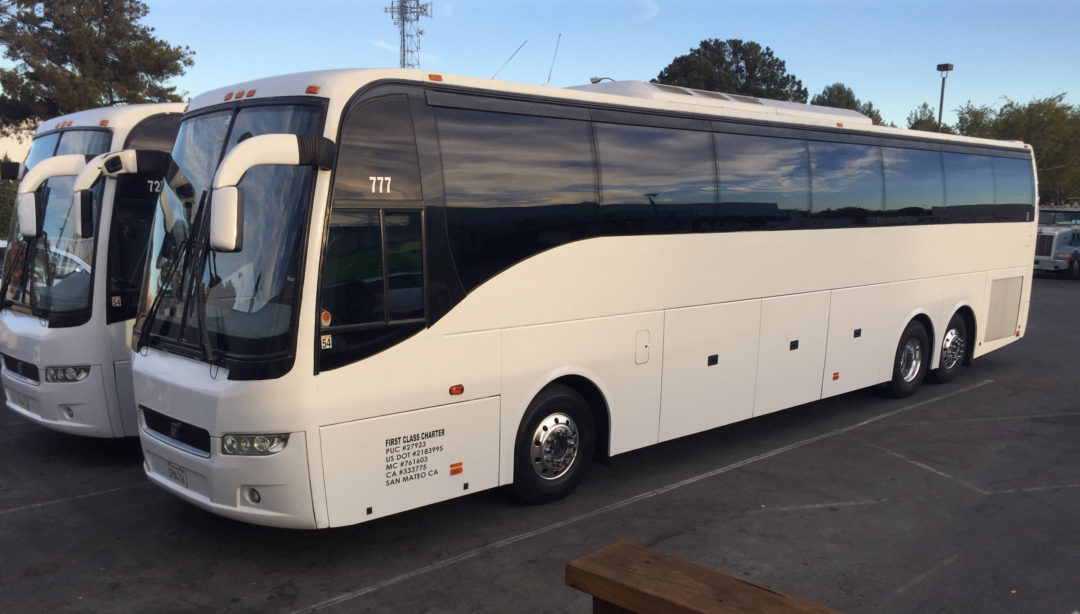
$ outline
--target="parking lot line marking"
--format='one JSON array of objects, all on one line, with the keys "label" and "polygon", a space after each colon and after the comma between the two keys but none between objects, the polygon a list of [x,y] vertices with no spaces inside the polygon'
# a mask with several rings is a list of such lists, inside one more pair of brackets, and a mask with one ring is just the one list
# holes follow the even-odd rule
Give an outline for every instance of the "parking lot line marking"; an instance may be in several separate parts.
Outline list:
[{"label": "parking lot line marking", "polygon": [[754,513],[794,511],[827,508],[835,508],[870,505],[887,502],[889,499],[876,499],[872,500],[852,501],[815,504],[801,505],[797,506],[777,507],[749,510]]},{"label": "parking lot line marking", "polygon": [[946,478],[980,494],[985,495],[991,494],[991,492],[978,487],[971,483],[934,468],[918,461],[909,458],[899,453],[871,444],[865,444],[868,446],[874,448],[901,460],[942,477]]},{"label": "parking lot line marking", "polygon": [[513,536],[386,580],[294,611],[293,614],[300,614],[319,611],[354,599],[409,579],[477,556],[483,553],[510,545],[626,506],[644,500],[652,498],[693,483],[826,439],[837,436],[901,413],[961,394],[989,384],[995,380],[987,379],[975,384],[885,413],[852,425],[794,443],[651,491],[646,492],[535,530]]},{"label": "parking lot line marking", "polygon": [[1080,412],[1073,412],[1069,413],[1040,414],[990,417],[966,418],[922,421],[904,422],[892,423],[883,426],[891,427],[898,426],[929,425],[956,422],[975,422],[988,421],[1011,420],[1024,420],[1040,418],[1069,417],[1080,417]]},{"label": "parking lot line marking", "polygon": [[1033,492],[1049,490],[1066,489],[1080,488],[1080,484],[1067,484],[1063,485],[1056,485],[1032,487],[1009,489],[997,491],[993,491],[989,493],[994,495],[1001,494],[1007,494],[1021,492]]},{"label": "parking lot line marking", "polygon": [[926,579],[952,564],[960,557],[954,556],[943,561],[927,571],[920,574],[906,584],[895,590],[887,601],[896,596],[900,595],[916,585],[922,582]]},{"label": "parking lot line marking", "polygon": [[0,515],[4,515],[42,507],[106,494],[150,485],[150,481],[145,483],[136,484],[109,489],[62,499],[58,499],[6,509],[0,509]]}]

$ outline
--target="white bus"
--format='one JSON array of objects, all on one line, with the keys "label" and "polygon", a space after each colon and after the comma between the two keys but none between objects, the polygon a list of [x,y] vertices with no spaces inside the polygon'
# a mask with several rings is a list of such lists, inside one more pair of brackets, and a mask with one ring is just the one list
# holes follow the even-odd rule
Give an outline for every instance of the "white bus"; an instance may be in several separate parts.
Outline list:
[{"label": "white bus", "polygon": [[[137,311],[151,222],[164,178],[161,170],[112,176],[97,182],[101,162],[110,151],[126,149],[154,152],[167,160],[185,107],[181,102],[110,107],[74,113],[45,122],[38,129],[24,165],[8,165],[4,176],[20,178],[18,208],[0,290],[0,348],[6,403],[11,410],[43,426],[68,433],[106,438],[138,435],[138,427],[131,380],[130,330]],[[83,197],[72,194],[80,178],[90,178]]]},{"label": "white bus", "polygon": [[229,518],[279,527],[318,528],[352,524],[505,484],[530,503],[554,500],[571,493],[590,464],[645,446],[883,382],[898,396],[911,395],[928,375],[947,382],[965,364],[1024,335],[1033,258],[1035,171],[1027,145],[877,127],[856,113],[636,82],[557,89],[408,70],[340,70],[261,79],[195,97],[182,123],[154,234],[135,337],[134,377],[147,475],[155,484],[196,505]]}]

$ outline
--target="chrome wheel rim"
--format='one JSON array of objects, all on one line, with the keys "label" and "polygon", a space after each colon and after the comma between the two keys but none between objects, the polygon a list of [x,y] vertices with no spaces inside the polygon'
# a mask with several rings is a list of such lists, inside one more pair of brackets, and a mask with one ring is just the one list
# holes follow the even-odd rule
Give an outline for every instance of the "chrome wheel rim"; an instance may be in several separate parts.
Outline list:
[{"label": "chrome wheel rim", "polygon": [[901,354],[900,363],[900,374],[904,382],[910,383],[914,381],[921,370],[922,360],[921,345],[916,339],[912,338],[907,341]]},{"label": "chrome wheel rim", "polygon": [[965,341],[958,330],[953,328],[946,333],[943,343],[942,350],[942,365],[945,369],[950,370],[954,368],[963,358],[965,347]]},{"label": "chrome wheel rim", "polygon": [[537,475],[546,480],[555,480],[562,476],[573,464],[578,454],[579,448],[578,428],[570,417],[561,413],[555,413],[545,418],[537,427],[533,435],[531,450],[532,466]]}]

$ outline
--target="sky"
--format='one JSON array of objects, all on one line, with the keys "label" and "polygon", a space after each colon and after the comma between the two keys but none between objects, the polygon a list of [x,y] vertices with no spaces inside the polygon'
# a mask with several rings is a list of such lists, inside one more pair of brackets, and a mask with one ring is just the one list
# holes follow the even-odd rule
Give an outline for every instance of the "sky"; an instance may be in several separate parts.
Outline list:
[{"label": "sky", "polygon": [[[955,121],[955,108],[966,102],[1000,106],[1006,97],[1020,102],[1064,92],[1069,103],[1080,104],[1080,55],[1076,35],[1080,28],[1080,0],[1037,0],[1005,2],[998,0],[879,1],[824,0],[815,2],[790,0],[738,1],[595,0],[518,2],[486,0],[434,0],[434,18],[422,20],[421,68],[448,73],[490,78],[523,41],[529,41],[498,76],[502,80],[539,84],[546,82],[557,40],[562,35],[551,81],[554,88],[584,84],[593,76],[641,80],[655,78],[670,62],[708,38],[751,40],[770,48],[813,95],[838,80],[852,88],[860,99],[872,101],[885,119],[903,127],[908,113],[925,101],[937,108],[941,84],[937,63],[955,64],[946,84],[945,122]],[[271,75],[343,67],[396,67],[398,60],[397,29],[383,9],[391,0],[145,0],[151,9],[146,21],[163,40],[195,50],[195,65],[172,83],[190,97],[210,89]],[[17,159],[22,148],[2,141],[0,147]]]}]

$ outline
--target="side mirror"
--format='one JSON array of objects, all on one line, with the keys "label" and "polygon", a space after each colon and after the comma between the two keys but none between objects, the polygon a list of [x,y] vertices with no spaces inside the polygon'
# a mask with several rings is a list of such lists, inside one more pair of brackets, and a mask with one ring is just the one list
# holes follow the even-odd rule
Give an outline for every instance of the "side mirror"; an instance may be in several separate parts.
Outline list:
[{"label": "side mirror", "polygon": [[210,232],[210,247],[215,251],[228,253],[241,251],[243,247],[244,193],[242,188],[232,186],[216,189],[213,194],[213,200],[211,205]]},{"label": "side mirror", "polygon": [[17,224],[19,232],[24,238],[38,238],[41,234],[41,227],[40,210],[38,206],[38,193],[34,192],[19,194],[17,208]]},{"label": "side mirror", "polygon": [[123,174],[134,173],[159,172],[165,175],[172,159],[169,153],[153,150],[124,150],[119,152],[109,152],[95,157],[89,161],[77,177],[73,187],[73,205],[77,211],[76,224],[76,234],[81,238],[91,238],[94,232],[93,221],[93,200],[91,188],[103,175],[113,177]]},{"label": "side mirror", "polygon": [[23,163],[11,162],[2,162],[0,165],[0,179],[20,181],[25,173],[26,169],[25,165]]},{"label": "side mirror", "polygon": [[238,187],[247,171],[258,165],[312,166],[324,170],[331,170],[336,154],[336,148],[333,142],[323,137],[280,134],[271,134],[247,138],[234,147],[225,157],[215,175],[211,200],[210,247],[216,251],[235,252],[242,250],[243,236],[244,197],[242,189]]}]

